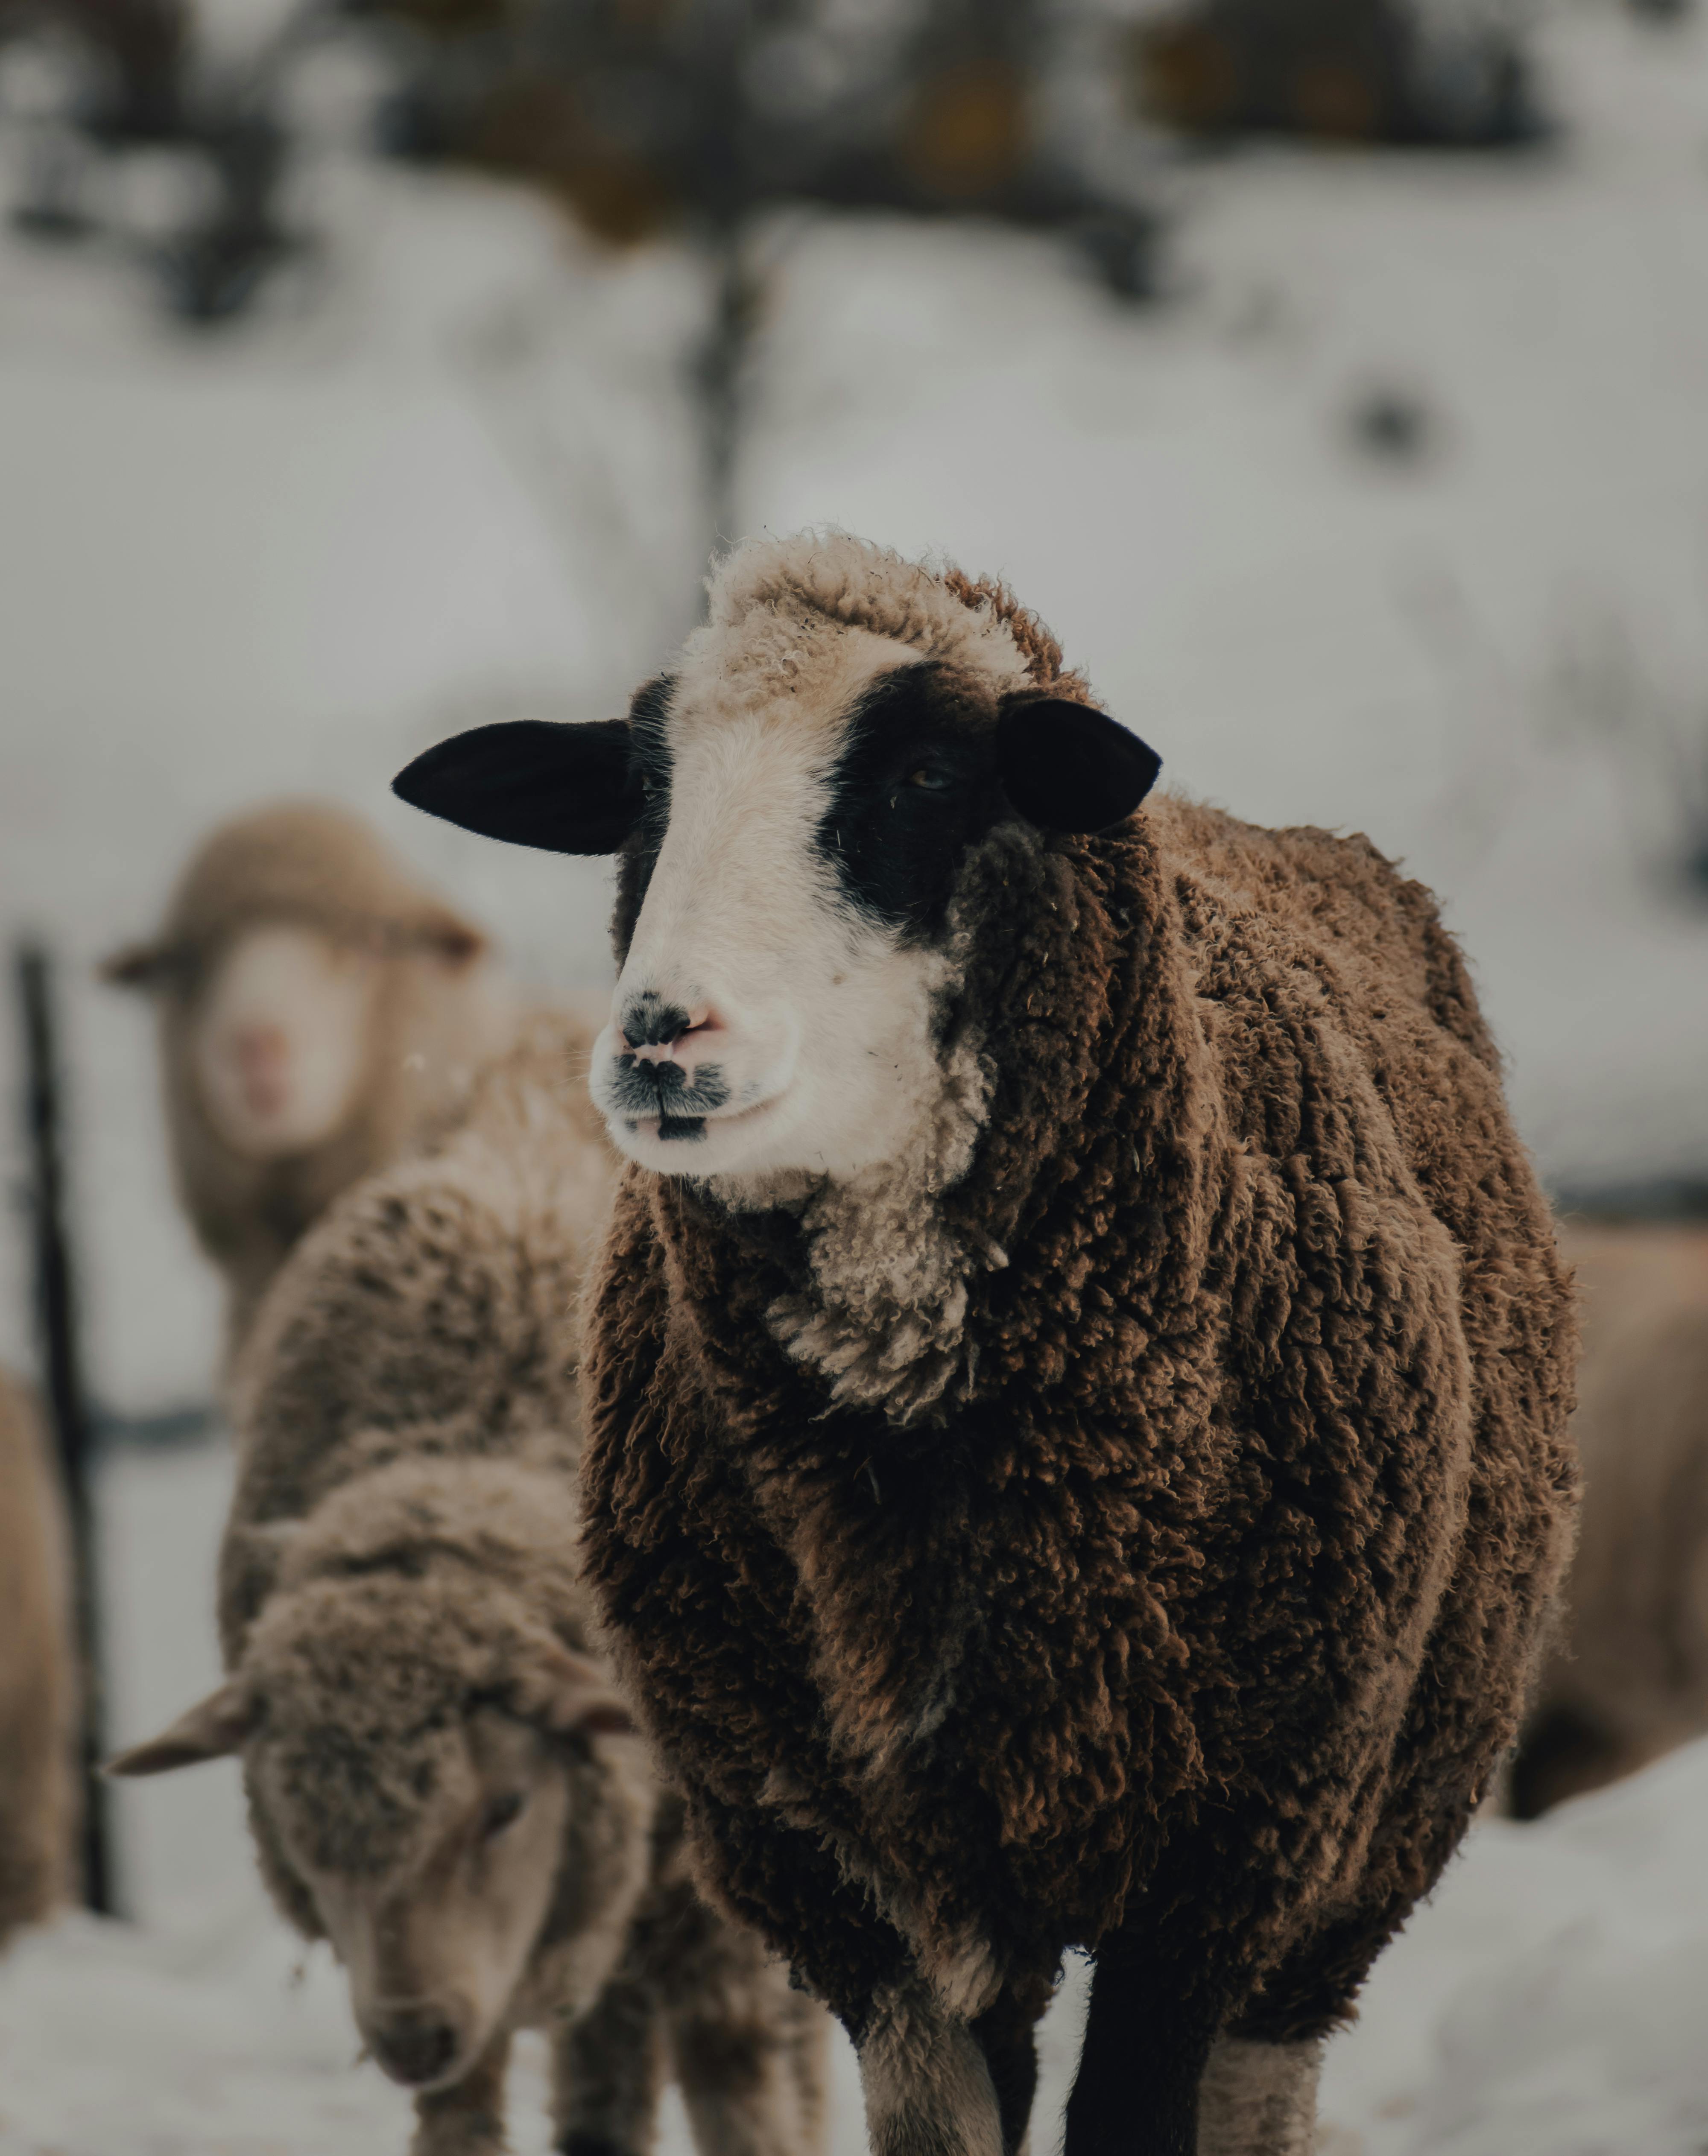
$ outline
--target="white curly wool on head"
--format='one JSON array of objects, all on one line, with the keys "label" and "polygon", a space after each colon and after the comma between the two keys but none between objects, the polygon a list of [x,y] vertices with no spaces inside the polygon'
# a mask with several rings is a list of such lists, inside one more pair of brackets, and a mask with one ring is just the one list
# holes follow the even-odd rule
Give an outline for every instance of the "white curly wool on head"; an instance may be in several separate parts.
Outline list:
[{"label": "white curly wool on head", "polygon": [[723,559],[707,581],[709,629],[733,628],[759,606],[803,615],[815,614],[908,644],[924,656],[1010,677],[1020,658],[1010,631],[988,607],[970,608],[929,563],[911,562],[894,550],[836,530],[745,540]]},{"label": "white curly wool on head", "polygon": [[970,607],[928,565],[908,561],[894,551],[842,532],[808,532],[784,537],[749,540],[724,557],[708,580],[708,620],[686,639],[677,674],[677,706],[686,715],[709,704],[719,711],[786,699],[800,716],[830,727],[839,725],[855,695],[875,674],[909,660],[946,664],[983,679],[998,693],[1024,689],[1030,680],[1026,662],[1007,626],[989,606]]}]

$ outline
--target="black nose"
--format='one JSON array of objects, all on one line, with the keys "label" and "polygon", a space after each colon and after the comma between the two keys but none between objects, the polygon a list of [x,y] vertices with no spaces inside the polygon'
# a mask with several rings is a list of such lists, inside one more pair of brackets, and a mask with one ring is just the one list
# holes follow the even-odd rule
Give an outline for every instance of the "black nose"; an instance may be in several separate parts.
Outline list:
[{"label": "black nose", "polygon": [[370,2041],[375,2058],[389,2077],[406,2085],[423,2085],[438,2079],[451,2065],[459,2046],[456,2030],[436,2013],[398,2017],[373,2032]]},{"label": "black nose", "polygon": [[625,1006],[620,1019],[620,1030],[630,1047],[662,1045],[673,1042],[691,1028],[690,1013],[678,1006],[662,1002],[656,994],[649,993],[636,996]]}]

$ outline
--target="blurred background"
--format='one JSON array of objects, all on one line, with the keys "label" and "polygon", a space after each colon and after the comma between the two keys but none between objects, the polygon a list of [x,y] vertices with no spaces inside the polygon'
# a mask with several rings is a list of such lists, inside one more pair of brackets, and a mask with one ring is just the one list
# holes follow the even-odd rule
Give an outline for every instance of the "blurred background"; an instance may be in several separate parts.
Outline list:
[{"label": "blurred background", "polygon": [[[147,1016],[95,981],[99,957],[156,925],[181,863],[216,819],[280,794],[342,800],[496,935],[518,975],[555,992],[607,978],[605,867],[489,847],[394,803],[390,776],[443,733],[495,716],[609,717],[696,619],[707,557],[725,539],[826,522],[1008,578],[1183,788],[1255,820],[1361,829],[1436,891],[1471,957],[1525,1135],[1567,1209],[1680,1221],[1708,1208],[1708,12],[1676,0],[0,0],[0,930],[48,953],[82,1356],[99,1439],[92,1483],[111,1743],[146,1735],[215,1677],[209,1568],[230,1471],[213,1401],[220,1297],[172,1201]],[[1365,2023],[1330,2066],[1340,2151],[1690,2151],[1708,2142],[1708,1765],[1692,1752],[1538,1827],[1494,1826],[1379,1976]],[[296,1953],[258,1904],[231,1773],[126,1789],[113,1810],[113,1899],[132,1926],[71,1925],[20,1948],[0,1976],[0,2152],[327,2148],[404,2132],[398,2092],[354,2073],[328,1971],[286,1993]],[[35,1370],[35,1239],[21,1206],[0,1235],[0,1362]],[[0,1022],[0,1173],[29,1188],[23,1026]]]}]

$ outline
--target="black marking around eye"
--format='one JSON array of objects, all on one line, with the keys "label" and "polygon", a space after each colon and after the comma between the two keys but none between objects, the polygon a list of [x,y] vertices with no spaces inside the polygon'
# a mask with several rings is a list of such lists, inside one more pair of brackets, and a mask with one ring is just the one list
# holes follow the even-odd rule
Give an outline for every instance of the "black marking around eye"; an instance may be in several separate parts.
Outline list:
[{"label": "black marking around eye", "polygon": [[[898,668],[872,684],[849,715],[846,736],[830,782],[830,798],[815,836],[818,847],[833,867],[844,896],[863,913],[900,931],[908,940],[928,940],[939,931],[959,863],[967,846],[1009,813],[996,767],[994,706],[983,690],[939,664],[929,662]],[[912,773],[923,767],[941,773],[947,783],[929,788],[911,784]]]}]

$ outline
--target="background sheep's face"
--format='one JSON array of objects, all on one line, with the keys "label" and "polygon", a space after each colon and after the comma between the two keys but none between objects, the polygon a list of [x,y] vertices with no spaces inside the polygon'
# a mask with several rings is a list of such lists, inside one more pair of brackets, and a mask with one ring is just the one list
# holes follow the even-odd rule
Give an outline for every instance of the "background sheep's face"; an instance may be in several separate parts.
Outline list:
[{"label": "background sheep's face", "polygon": [[380,1862],[343,1863],[325,1820],[296,1798],[286,1747],[264,1743],[250,1770],[289,1860],[311,1898],[327,1935],[349,1975],[353,2015],[373,2056],[393,2080],[421,2091],[458,2082],[479,2058],[503,2021],[553,1905],[568,1820],[570,1779],[562,1750],[536,1729],[494,1709],[474,1712],[433,1755],[430,1780],[413,1814],[389,1819]]},{"label": "background sheep's face", "polygon": [[792,632],[784,654],[736,631],[703,633],[682,672],[641,690],[625,725],[487,727],[431,751],[397,782],[403,797],[474,829],[565,851],[621,851],[616,937],[622,967],[610,1021],[594,1048],[592,1091],[620,1149],[661,1173],[746,1177],[799,1171],[844,1180],[899,1154],[941,1082],[935,1054],[942,1004],[955,976],[949,937],[950,901],[968,849],[1004,819],[1068,832],[1100,829],[1129,814],[1154,780],[1159,760],[1101,712],[1031,690],[1012,652],[1004,670],[937,664],[904,643],[823,621]]},{"label": "background sheep's face", "polygon": [[193,987],[183,1021],[187,1066],[206,1119],[219,1140],[239,1158],[259,1162],[306,1152],[324,1143],[342,1127],[363,1086],[379,964],[371,954],[301,926],[278,923],[255,927],[229,939]]},{"label": "background sheep's face", "polygon": [[[509,1623],[492,1598],[445,1597],[436,1625],[432,1597],[414,1577],[363,1575],[356,1581],[321,1581],[275,1599],[258,1624],[246,1665],[162,1732],[110,1763],[115,1774],[148,1776],[241,1753],[257,1841],[296,1922],[308,1933],[324,1932],[348,1972],[355,2018],[376,2060],[394,2079],[422,2090],[447,2086],[465,2076],[506,2022],[548,1919],[587,1928],[601,1910],[636,1891],[644,1871],[647,1807],[613,1804],[605,1784],[620,1766],[588,1739],[634,1737],[630,1720],[599,1665],[549,1635]],[[601,1876],[585,1876],[603,1820]],[[585,1973],[595,1989],[607,1971],[594,1954]],[[482,1697],[502,1684],[503,1707]],[[604,1945],[614,1954],[622,1935],[619,1924]],[[613,1812],[628,1833],[611,1837]]]}]

